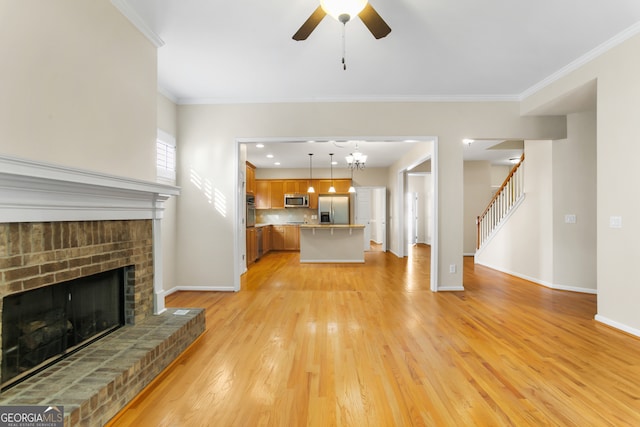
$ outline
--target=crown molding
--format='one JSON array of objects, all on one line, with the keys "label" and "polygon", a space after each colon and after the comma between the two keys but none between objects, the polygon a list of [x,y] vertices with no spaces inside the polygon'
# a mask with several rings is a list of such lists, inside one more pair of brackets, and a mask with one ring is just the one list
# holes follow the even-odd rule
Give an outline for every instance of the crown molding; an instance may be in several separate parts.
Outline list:
[{"label": "crown molding", "polygon": [[126,0],[111,0],[111,2],[133,25],[154,44],[156,48],[162,47],[165,43],[146,23]]},{"label": "crown molding", "polygon": [[523,92],[518,97],[518,101],[522,101],[528,97],[557,81],[583,66],[610,50],[640,33],[640,21],[580,57]]},{"label": "crown molding", "polygon": [[375,103],[434,103],[439,102],[443,103],[456,102],[519,102],[519,95],[430,95],[418,96],[370,96],[307,98],[225,98],[177,98],[177,105],[215,105],[238,104],[271,104],[294,103],[364,103],[368,102]]}]

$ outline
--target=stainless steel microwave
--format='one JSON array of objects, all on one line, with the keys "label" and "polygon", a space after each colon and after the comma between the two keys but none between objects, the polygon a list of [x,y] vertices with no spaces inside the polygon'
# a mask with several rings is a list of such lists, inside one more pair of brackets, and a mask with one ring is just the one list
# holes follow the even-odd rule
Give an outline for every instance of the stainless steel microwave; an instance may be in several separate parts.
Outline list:
[{"label": "stainless steel microwave", "polygon": [[309,198],[308,194],[284,194],[284,204],[285,208],[300,207],[309,208]]}]

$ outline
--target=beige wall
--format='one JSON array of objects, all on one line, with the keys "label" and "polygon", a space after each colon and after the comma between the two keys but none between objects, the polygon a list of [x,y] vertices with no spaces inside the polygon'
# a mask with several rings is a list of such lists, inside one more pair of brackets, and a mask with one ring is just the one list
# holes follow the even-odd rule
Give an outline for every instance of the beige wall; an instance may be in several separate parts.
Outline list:
[{"label": "beige wall", "polygon": [[59,0],[2,1],[2,24],[0,28],[0,51],[3,55],[0,70],[0,154],[29,159],[140,179],[155,180],[156,95],[156,48],[125,19],[108,0],[77,1]]},{"label": "beige wall", "polygon": [[[544,113],[546,107],[580,87],[597,79],[597,275],[598,305],[596,319],[640,336],[640,313],[637,303],[640,299],[640,288],[633,279],[635,275],[635,266],[640,256],[640,250],[636,240],[640,233],[640,200],[634,196],[637,192],[637,184],[640,180],[640,170],[635,161],[640,155],[640,144],[636,143],[640,130],[640,121],[637,113],[640,109],[640,62],[637,57],[640,50],[640,36],[637,35],[530,96],[522,102],[521,111],[528,114]],[[610,228],[611,216],[622,217],[622,228]]]},{"label": "beige wall", "polygon": [[509,174],[513,166],[492,165],[490,170],[491,174],[491,186],[493,187],[494,191],[498,189],[503,183]]},{"label": "beige wall", "polygon": [[[564,289],[596,290],[596,208],[596,112],[573,113],[568,116],[568,135],[566,140],[553,141],[553,223],[554,237],[553,262],[554,273],[553,280],[555,286]],[[566,223],[564,218],[567,214],[576,216],[576,223]]]},{"label": "beige wall", "polygon": [[[237,151],[236,139],[249,138],[303,137],[371,137],[437,136],[440,162],[438,207],[440,211],[439,246],[440,271],[447,271],[437,278],[439,286],[459,287],[462,282],[461,268],[455,275],[448,273],[448,264],[462,264],[462,139],[466,137],[483,138],[563,138],[566,131],[564,118],[520,117],[519,103],[492,102],[488,103],[336,103],[205,105],[184,105],[178,107],[179,169],[179,184],[182,188],[178,209],[178,285],[195,286],[205,289],[234,288],[234,244],[241,244],[234,228],[238,194],[235,182]],[[210,203],[204,188],[193,183],[195,178],[209,186],[217,197]]]},{"label": "beige wall", "polygon": [[[176,268],[177,226],[177,204],[179,196],[171,198],[165,202],[165,209],[162,224],[162,235],[163,263],[162,267],[163,281],[163,288],[165,292],[177,287]],[[177,133],[177,105],[162,94],[157,94],[157,127],[167,133],[175,137]],[[179,143],[176,138],[176,147]]]},{"label": "beige wall", "polygon": [[476,262],[548,286],[553,286],[553,222],[552,218],[553,198],[552,165],[552,141],[525,141],[524,188],[525,198],[521,205],[515,209],[494,236],[476,255]]},{"label": "beige wall", "polygon": [[486,208],[492,196],[491,188],[492,172],[492,167],[489,161],[464,161],[464,241],[463,248],[465,255],[474,255],[477,242],[477,234],[476,219]]},{"label": "beige wall", "polygon": [[[476,257],[477,262],[542,284],[553,288],[586,292],[595,292],[596,288],[596,168],[595,111],[568,115],[568,135],[566,139],[549,142],[527,142],[525,149],[524,177],[526,200],[500,228],[494,238],[481,249]],[[576,215],[576,223],[566,223],[565,215]]]}]

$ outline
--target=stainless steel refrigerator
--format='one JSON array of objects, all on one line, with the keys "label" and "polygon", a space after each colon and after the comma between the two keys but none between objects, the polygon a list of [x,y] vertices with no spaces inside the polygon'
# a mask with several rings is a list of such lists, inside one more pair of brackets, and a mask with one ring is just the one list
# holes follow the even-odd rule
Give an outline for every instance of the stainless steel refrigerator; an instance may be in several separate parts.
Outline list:
[{"label": "stainless steel refrigerator", "polygon": [[346,195],[338,195],[334,196],[328,195],[320,195],[318,199],[318,216],[321,224],[350,224],[349,205],[350,196]]}]

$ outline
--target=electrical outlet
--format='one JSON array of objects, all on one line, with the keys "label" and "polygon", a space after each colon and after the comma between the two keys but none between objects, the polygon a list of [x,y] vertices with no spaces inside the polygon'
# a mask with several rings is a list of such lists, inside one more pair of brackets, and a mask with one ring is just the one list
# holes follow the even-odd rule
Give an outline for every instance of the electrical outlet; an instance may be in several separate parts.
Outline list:
[{"label": "electrical outlet", "polygon": [[456,269],[456,264],[451,264],[449,267],[449,271],[451,274],[456,273],[457,267]]},{"label": "electrical outlet", "polygon": [[565,223],[570,224],[575,224],[577,221],[576,215],[574,214],[566,214],[565,217]]}]

